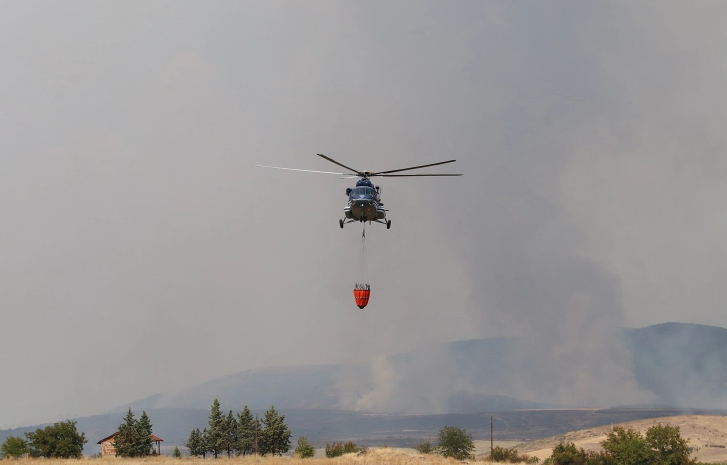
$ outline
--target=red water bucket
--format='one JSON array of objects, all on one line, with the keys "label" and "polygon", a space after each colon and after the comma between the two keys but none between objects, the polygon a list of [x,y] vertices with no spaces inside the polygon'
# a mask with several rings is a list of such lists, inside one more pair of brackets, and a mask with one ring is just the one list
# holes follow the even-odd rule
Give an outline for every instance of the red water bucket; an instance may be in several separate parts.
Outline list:
[{"label": "red water bucket", "polygon": [[368,303],[370,295],[370,289],[354,289],[353,291],[356,303],[357,306],[361,309],[365,308]]}]

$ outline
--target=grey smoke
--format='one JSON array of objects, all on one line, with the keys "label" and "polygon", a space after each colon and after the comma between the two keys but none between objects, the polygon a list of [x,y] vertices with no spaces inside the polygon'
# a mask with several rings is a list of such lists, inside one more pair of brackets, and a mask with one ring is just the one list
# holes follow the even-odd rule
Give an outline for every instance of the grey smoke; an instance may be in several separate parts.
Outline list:
[{"label": "grey smoke", "polygon": [[[525,335],[540,355],[512,370],[521,396],[544,401],[568,399],[591,406],[644,397],[632,388],[631,369],[613,329],[676,320],[724,325],[724,175],[724,4],[638,3],[520,5],[507,2],[428,2],[304,4],[293,2],[199,4],[190,2],[53,4],[26,2],[0,5],[1,174],[0,293],[3,297],[0,349],[5,355],[0,425],[97,412],[157,392],[178,390],[211,378],[255,367],[312,363],[364,362],[424,345],[486,336]],[[337,228],[349,180],[252,170],[253,163],[313,169],[332,168],[313,154],[322,152],[361,169],[390,169],[453,158],[461,179],[381,180],[393,229],[369,228],[372,300],[365,312],[354,307],[352,294],[359,230]],[[376,387],[349,396],[361,408],[438,411],[453,392],[476,389],[468,380],[447,380],[415,365],[408,374],[378,370]],[[416,388],[413,396],[396,398],[400,386]],[[440,355],[432,357],[436,374],[447,368]]]}]

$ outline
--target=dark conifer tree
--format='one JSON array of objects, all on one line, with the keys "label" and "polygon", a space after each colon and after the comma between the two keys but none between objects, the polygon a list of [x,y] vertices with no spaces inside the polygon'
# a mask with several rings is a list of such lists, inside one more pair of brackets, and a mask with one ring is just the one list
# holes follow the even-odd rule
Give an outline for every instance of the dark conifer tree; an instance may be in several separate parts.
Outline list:
[{"label": "dark conifer tree", "polygon": [[136,457],[140,457],[150,455],[153,446],[153,442],[151,438],[152,432],[152,425],[149,418],[144,410],[135,425],[136,433],[136,441],[134,445],[135,455]]},{"label": "dark conifer tree", "polygon": [[219,402],[216,398],[212,405],[208,423],[210,428],[208,432],[207,449],[209,452],[213,453],[215,458],[217,458],[219,453],[225,450],[225,417],[221,411]]},{"label": "dark conifer tree", "polygon": [[205,457],[206,459],[206,454],[209,450],[209,445],[208,447],[209,439],[209,433],[206,427],[202,432],[200,437],[201,441],[201,449],[200,449],[204,460]]},{"label": "dark conifer tree", "polygon": [[224,442],[224,449],[227,453],[228,457],[232,457],[237,441],[237,423],[233,414],[231,410],[230,410],[224,422]]},{"label": "dark conifer tree", "polygon": [[134,446],[137,442],[136,436],[137,432],[136,421],[130,407],[125,417],[123,418],[124,422],[118,426],[118,431],[114,436],[114,444],[116,456],[125,457],[136,457],[136,451]]},{"label": "dark conifer tree", "polygon": [[255,420],[253,417],[252,413],[246,405],[243,410],[237,414],[237,443],[235,447],[239,454],[244,456],[254,453]]},{"label": "dark conifer tree", "polygon": [[185,445],[189,450],[190,456],[197,456],[205,454],[205,448],[204,444],[202,440],[202,434],[198,428],[194,428],[191,432],[188,440]]},{"label": "dark conifer tree", "polygon": [[279,414],[272,405],[271,408],[266,412],[263,420],[264,428],[258,435],[259,451],[262,455],[270,454],[275,455],[282,455],[290,450],[290,443],[291,431],[284,422],[284,416]]}]

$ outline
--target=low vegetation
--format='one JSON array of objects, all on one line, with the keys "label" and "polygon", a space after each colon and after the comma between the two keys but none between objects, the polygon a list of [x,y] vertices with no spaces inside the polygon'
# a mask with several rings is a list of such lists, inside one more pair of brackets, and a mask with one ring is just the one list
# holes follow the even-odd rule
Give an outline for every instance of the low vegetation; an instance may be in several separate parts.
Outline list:
[{"label": "low vegetation", "polygon": [[436,448],[435,447],[431,442],[431,441],[428,439],[416,445],[415,445],[414,449],[423,454],[429,454],[434,453]]},{"label": "low vegetation", "polygon": [[537,463],[538,461],[537,457],[530,457],[527,455],[518,453],[517,449],[513,448],[505,448],[497,446],[492,449],[492,461],[496,462],[519,463]]},{"label": "low vegetation", "polygon": [[603,448],[602,452],[586,451],[582,448],[578,449],[573,443],[565,444],[559,444],[554,448],[551,456],[545,461],[543,465],[694,465],[697,460],[689,458],[691,450],[688,446],[688,440],[681,438],[678,427],[658,424],[648,429],[645,436],[633,428],[614,427],[601,444]]},{"label": "low vegetation", "polygon": [[294,453],[301,458],[311,458],[315,456],[315,450],[308,441],[305,436],[300,436],[298,440],[297,446]]},{"label": "low vegetation", "polygon": [[363,452],[364,448],[358,446],[350,440],[345,444],[341,442],[330,444],[326,444],[325,450],[325,454],[327,458],[333,458],[342,456],[345,454]]}]

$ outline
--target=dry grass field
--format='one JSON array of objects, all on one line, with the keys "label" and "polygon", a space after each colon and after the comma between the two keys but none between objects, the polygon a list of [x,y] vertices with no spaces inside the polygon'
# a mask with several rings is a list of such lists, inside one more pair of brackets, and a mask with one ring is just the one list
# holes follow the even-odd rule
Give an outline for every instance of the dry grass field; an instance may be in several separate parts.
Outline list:
[{"label": "dry grass field", "polygon": [[[664,425],[678,426],[682,437],[689,440],[689,445],[695,449],[692,457],[696,457],[698,461],[710,463],[727,463],[727,417],[712,415],[680,415],[627,422],[612,425],[635,429],[643,433],[650,427],[660,423]],[[542,460],[550,456],[553,447],[561,442],[568,443],[573,442],[577,447],[597,451],[601,450],[600,444],[611,429],[611,425],[571,432],[561,435],[521,444],[517,446],[518,451],[532,456],[536,456]]]},{"label": "dry grass field", "polygon": [[52,459],[36,459],[28,458],[2,461],[8,465],[79,465],[79,461],[88,465],[107,465],[111,464],[126,465],[201,465],[213,463],[217,465],[439,465],[446,465],[459,464],[460,462],[450,459],[441,458],[435,455],[424,455],[410,449],[377,448],[371,449],[364,455],[348,454],[341,457],[330,459],[318,455],[314,458],[308,459],[302,459],[295,457],[244,457],[228,458],[224,457],[214,461],[210,459],[204,460],[200,458],[186,458],[176,459],[169,457],[151,457],[142,459],[100,458],[85,458],[78,460]]}]

